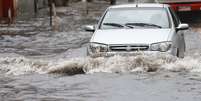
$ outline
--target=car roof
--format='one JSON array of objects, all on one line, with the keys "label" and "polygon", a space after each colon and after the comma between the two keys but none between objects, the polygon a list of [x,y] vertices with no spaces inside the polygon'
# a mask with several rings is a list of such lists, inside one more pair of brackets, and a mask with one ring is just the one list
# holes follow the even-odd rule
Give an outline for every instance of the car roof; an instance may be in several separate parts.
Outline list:
[{"label": "car roof", "polygon": [[160,8],[165,8],[170,6],[166,4],[150,3],[141,3],[139,4],[124,4],[112,6],[108,7],[111,8],[129,8],[142,7],[147,7]]}]

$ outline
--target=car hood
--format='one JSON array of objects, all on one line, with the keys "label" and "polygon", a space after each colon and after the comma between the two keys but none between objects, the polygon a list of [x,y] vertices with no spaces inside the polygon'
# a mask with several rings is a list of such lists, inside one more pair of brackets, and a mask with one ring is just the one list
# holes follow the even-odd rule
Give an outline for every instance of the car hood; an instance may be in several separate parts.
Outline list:
[{"label": "car hood", "polygon": [[171,29],[110,29],[108,30],[97,30],[93,36],[91,40],[91,42],[94,42],[106,44],[149,44],[158,42],[167,41],[170,36],[171,32]]}]

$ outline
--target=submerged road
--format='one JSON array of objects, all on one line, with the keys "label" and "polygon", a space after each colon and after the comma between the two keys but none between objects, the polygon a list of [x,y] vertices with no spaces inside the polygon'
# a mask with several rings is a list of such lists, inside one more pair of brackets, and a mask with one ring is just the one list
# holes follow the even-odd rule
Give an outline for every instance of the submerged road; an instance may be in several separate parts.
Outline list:
[{"label": "submerged road", "polygon": [[[12,72],[17,73],[28,73],[28,75],[20,75],[16,76],[10,75],[0,74],[0,100],[3,101],[123,101],[121,100],[128,101],[134,100],[139,101],[151,101],[149,100],[158,101],[200,101],[201,97],[201,76],[199,71],[201,70],[200,64],[195,64],[200,62],[201,59],[200,56],[201,45],[200,34],[196,32],[187,31],[185,35],[187,44],[187,54],[188,58],[181,60],[177,63],[173,64],[169,64],[170,67],[175,68],[183,68],[180,70],[170,71],[144,72],[137,73],[123,72],[128,70],[120,66],[127,66],[121,58],[117,58],[117,60],[110,59],[108,62],[110,67],[96,67],[101,71],[105,71],[105,68],[112,68],[113,65],[116,69],[114,73],[95,73],[89,74],[69,76],[63,74],[68,66],[77,66],[75,65],[70,65],[73,63],[67,60],[60,63],[65,68],[60,70],[61,76],[58,71],[58,75],[46,74],[37,74],[38,69],[43,67],[45,63],[40,63],[36,62],[36,63],[22,59],[15,58],[14,60],[7,60],[1,61],[1,65],[4,64],[10,64]],[[71,53],[75,56],[81,52],[83,52],[81,47]],[[188,72],[188,68],[192,68],[197,72]],[[151,62],[160,62],[156,59]],[[45,72],[48,68],[43,68]],[[100,60],[96,60],[97,64]],[[30,72],[29,69],[34,69]],[[119,65],[115,65],[116,62]],[[119,73],[115,73],[117,71]]]},{"label": "submerged road", "polygon": [[[181,13],[180,17],[190,18],[191,20],[182,19],[183,22],[189,22],[191,26],[191,29],[185,32],[185,37],[187,48],[186,57],[183,59],[177,59],[167,56],[161,56],[155,57],[149,56],[129,57],[122,57],[102,58],[94,59],[86,58],[85,55],[86,43],[91,36],[91,33],[81,32],[83,31],[59,32],[57,34],[50,32],[35,32],[40,34],[28,36],[16,36],[2,35],[0,38],[1,53],[0,62],[0,101],[123,101],[162,101],[200,101],[201,97],[201,43],[200,32],[201,24],[200,15],[196,13],[182,14]],[[72,72],[78,68],[85,68],[87,74],[67,75],[70,67]],[[55,74],[48,74],[50,68],[54,68],[58,72]],[[150,68],[156,68],[156,71],[150,72],[145,71]],[[66,18],[61,21],[71,21],[73,18]],[[80,21],[79,16],[74,16],[76,21]],[[137,66],[139,68],[129,68]],[[93,21],[89,23],[95,23]]]}]

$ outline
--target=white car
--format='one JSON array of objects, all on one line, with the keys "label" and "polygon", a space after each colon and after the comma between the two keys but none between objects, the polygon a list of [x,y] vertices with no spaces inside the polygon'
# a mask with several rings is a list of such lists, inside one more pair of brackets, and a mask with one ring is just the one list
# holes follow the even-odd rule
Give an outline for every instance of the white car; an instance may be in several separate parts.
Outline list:
[{"label": "white car", "polygon": [[185,43],[183,30],[189,29],[189,24],[182,24],[174,12],[169,5],[163,4],[127,4],[125,5],[118,5],[109,7],[103,15],[97,26],[85,26],[85,30],[88,31],[94,32],[94,33],[91,39],[88,47],[88,51],[89,55],[103,54],[107,54],[111,53],[113,54],[126,53],[139,52],[137,51],[148,53],[153,52],[169,53],[175,56],[184,57],[185,47]]}]

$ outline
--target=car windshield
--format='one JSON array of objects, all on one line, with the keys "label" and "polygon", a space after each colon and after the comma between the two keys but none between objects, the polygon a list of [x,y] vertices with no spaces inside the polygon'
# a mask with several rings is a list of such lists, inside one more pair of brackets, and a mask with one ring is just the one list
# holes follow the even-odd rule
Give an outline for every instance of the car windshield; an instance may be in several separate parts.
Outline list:
[{"label": "car windshield", "polygon": [[166,9],[162,8],[113,8],[109,10],[108,10],[101,24],[100,29],[107,29],[124,28],[170,28],[170,25],[168,15]]}]

